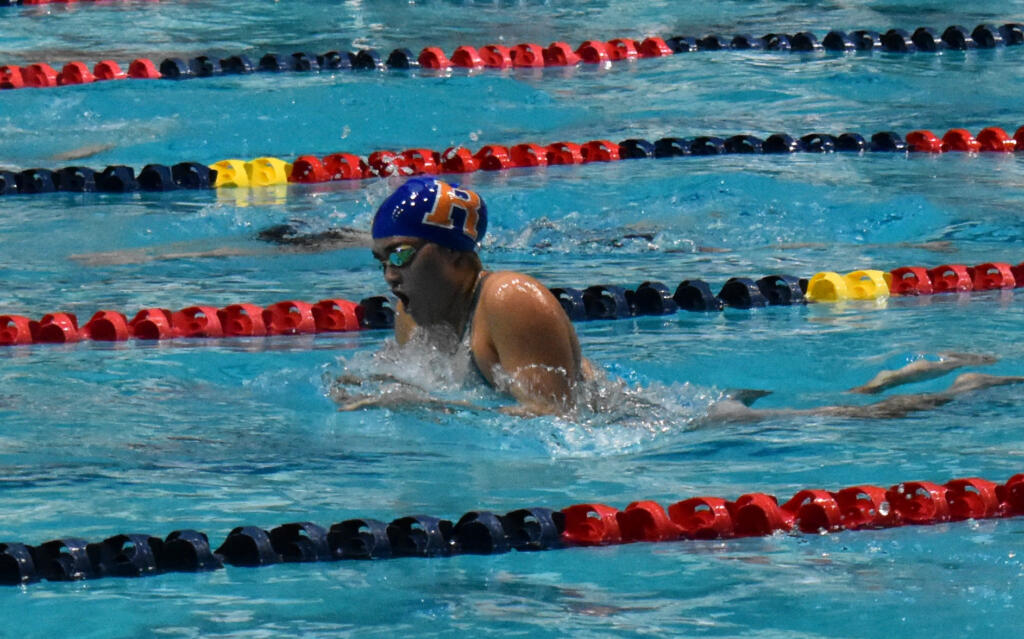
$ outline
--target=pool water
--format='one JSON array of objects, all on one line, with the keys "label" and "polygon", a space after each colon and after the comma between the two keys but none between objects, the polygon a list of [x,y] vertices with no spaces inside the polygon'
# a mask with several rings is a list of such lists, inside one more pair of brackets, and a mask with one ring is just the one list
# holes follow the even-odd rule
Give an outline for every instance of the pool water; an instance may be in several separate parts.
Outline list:
[{"label": "pool water", "polygon": [[[1024,375],[1024,296],[1017,290],[577,323],[584,353],[609,373],[609,410],[566,419],[509,417],[493,409],[508,402],[491,391],[466,385],[430,352],[383,353],[387,332],[268,338],[23,346],[0,351],[0,540],[34,544],[71,535],[95,541],[120,533],[202,529],[217,545],[232,527],[430,514],[453,519],[468,511],[601,502],[620,508],[639,498],[669,504],[696,495],[730,497],[761,490],[786,499],[799,490],[976,476],[1001,482],[1024,469],[1023,395],[1016,386],[987,390],[903,419],[861,420],[804,416],[735,424],[708,423],[708,407],[731,388],[770,390],[757,406],[782,408],[871,401],[845,392],[886,369],[953,350],[994,355],[1000,361],[975,371]],[[633,545],[486,556],[306,564],[0,588],[1,637],[203,637],[452,635],[854,637],[1010,636],[1021,626],[1023,520],[1007,519],[831,534]],[[0,166],[9,167],[164,163],[425,147],[682,136],[931,129],[1018,127],[1023,46],[989,51],[862,55],[702,52],[595,69],[465,74],[354,73],[231,76],[182,82],[138,81],[0,92]],[[492,217],[481,255],[489,268],[523,270],[556,287],[706,279],[716,291],[729,277],[1024,260],[1024,163],[1016,155],[877,154],[693,157],[465,175],[460,181],[484,195]],[[207,0],[2,7],[1,64],[245,53],[351,48],[505,43],[621,37],[906,28],[1024,21],[1022,2],[983,3],[966,10],[951,2],[722,2],[695,8],[672,2],[333,2],[241,3]],[[237,191],[0,197],[0,314],[123,310],[375,296],[387,289],[368,250],[284,253],[254,239],[258,229],[294,220],[315,231],[338,225],[367,228],[375,207],[397,183],[380,180]],[[482,409],[450,412],[424,406],[339,413],[327,393],[334,377],[383,372],[436,388],[435,397],[471,401]],[[82,255],[120,251],[149,256],[234,248],[247,255],[103,262]],[[948,386],[951,375],[907,388],[927,392]]]}]

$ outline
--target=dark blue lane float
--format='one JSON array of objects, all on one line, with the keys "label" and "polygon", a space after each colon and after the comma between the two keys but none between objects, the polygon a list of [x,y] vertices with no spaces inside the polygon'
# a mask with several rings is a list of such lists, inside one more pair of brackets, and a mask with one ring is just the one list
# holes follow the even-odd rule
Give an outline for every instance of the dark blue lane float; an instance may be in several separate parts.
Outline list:
[{"label": "dark blue lane float", "polygon": [[234,527],[216,550],[212,550],[206,533],[178,529],[164,539],[142,534],[121,534],[95,544],[69,536],[33,546],[20,543],[0,543],[0,584],[21,586],[41,580],[74,581],[113,577],[142,577],[165,573],[215,571],[225,566],[254,567],[281,564],[420,557],[424,558],[552,550],[574,546],[602,546],[641,542],[671,542],[752,537],[795,531],[811,534],[1008,517],[1024,515],[1024,474],[1016,474],[1003,484],[975,477],[954,479],[941,485],[925,481],[904,482],[887,488],[871,485],[852,486],[835,491],[806,488],[784,502],[767,493],[748,493],[732,501],[717,497],[691,497],[665,507],[654,501],[634,501],[621,511],[600,503],[579,503],[558,511],[539,507],[514,510],[503,515],[481,510],[467,512],[455,521],[421,514],[397,518],[388,523],[373,519],[349,519],[325,528],[310,522],[288,523],[269,530],[254,526]]},{"label": "dark blue lane float", "polygon": [[134,168],[123,165],[112,165],[100,170],[82,166],[69,166],[53,170],[42,168],[26,169],[18,172],[0,171],[0,195],[37,194],[60,192],[90,192],[129,193],[137,191],[165,191],[181,189],[213,189],[216,179],[216,170],[197,162],[183,162],[170,166],[149,163],[136,175]]}]

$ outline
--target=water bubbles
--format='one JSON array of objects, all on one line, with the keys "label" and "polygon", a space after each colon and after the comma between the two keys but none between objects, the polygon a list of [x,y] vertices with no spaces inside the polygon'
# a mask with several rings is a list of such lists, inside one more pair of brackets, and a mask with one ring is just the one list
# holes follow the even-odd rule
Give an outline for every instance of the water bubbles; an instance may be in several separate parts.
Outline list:
[{"label": "water bubbles", "polygon": [[[884,501],[879,504],[878,512],[881,516],[886,517],[890,515],[891,510],[890,505],[887,501]],[[902,493],[902,484],[900,490]]]},{"label": "water bubbles", "polygon": [[518,405],[500,390],[507,376],[495,370],[496,391],[484,382],[471,359],[468,348],[453,335],[419,330],[407,344],[401,346],[389,339],[378,352],[361,352],[341,360],[324,374],[324,391],[344,410],[391,410],[389,421],[416,431],[415,436],[431,436],[417,431],[444,423],[446,427],[474,429],[487,447],[503,450],[541,450],[553,457],[590,457],[673,446],[705,417],[711,404],[720,398],[719,392],[687,384],[638,383],[606,376],[576,385],[576,406],[566,415],[531,417],[517,414]]}]

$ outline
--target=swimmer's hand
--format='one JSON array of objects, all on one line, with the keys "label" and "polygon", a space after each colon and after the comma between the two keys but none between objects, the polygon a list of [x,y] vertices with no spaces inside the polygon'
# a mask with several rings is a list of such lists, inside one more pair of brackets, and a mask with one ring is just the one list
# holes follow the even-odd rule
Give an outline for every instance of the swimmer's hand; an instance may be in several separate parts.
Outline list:
[{"label": "swimmer's hand", "polygon": [[[428,405],[451,410],[458,408],[479,408],[469,402],[457,400],[443,400],[432,397],[427,390],[413,384],[399,380],[387,375],[375,375],[365,379],[347,374],[339,376],[329,390],[329,395],[339,405],[338,412],[350,412],[372,407],[387,408],[422,406]],[[371,390],[364,387],[364,382],[382,383]],[[356,386],[359,392],[353,392]]]},{"label": "swimmer's hand", "polygon": [[428,405],[452,412],[459,408],[479,409],[479,407],[468,402],[457,400],[450,400],[446,401],[428,397],[402,397],[387,394],[378,396],[364,396],[339,403],[338,412],[351,412],[366,408],[394,408],[404,406],[423,406]]},{"label": "swimmer's hand", "polygon": [[550,405],[516,403],[512,405],[504,406],[498,409],[502,414],[515,417],[528,418],[546,415],[558,415],[563,412],[556,410]]}]

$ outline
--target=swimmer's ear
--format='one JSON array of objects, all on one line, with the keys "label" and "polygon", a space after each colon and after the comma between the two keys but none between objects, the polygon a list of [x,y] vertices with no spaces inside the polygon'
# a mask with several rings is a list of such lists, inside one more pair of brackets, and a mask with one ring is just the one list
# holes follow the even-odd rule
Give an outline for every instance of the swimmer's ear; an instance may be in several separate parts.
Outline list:
[{"label": "swimmer's ear", "polygon": [[476,270],[482,270],[482,263],[478,254],[471,251],[457,251],[450,249],[453,254],[456,265],[461,266],[469,266]]},{"label": "swimmer's ear", "polygon": [[739,402],[747,406],[751,406],[757,400],[773,393],[769,391],[754,389],[727,389],[724,393],[725,398],[731,399]]}]

